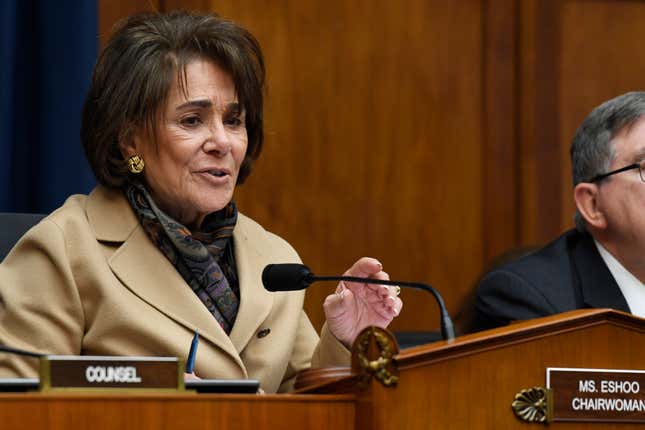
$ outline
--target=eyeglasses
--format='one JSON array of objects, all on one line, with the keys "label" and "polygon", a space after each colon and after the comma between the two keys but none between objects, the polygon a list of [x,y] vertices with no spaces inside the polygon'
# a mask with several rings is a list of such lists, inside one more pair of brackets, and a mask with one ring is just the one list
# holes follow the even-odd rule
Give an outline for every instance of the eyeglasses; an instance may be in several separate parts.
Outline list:
[{"label": "eyeglasses", "polygon": [[640,175],[641,181],[645,182],[645,176],[644,172],[645,168],[645,159],[642,162],[636,163],[605,173],[597,175],[590,180],[591,183],[599,181],[608,177],[612,175],[626,171],[635,169],[639,169],[639,173]]}]

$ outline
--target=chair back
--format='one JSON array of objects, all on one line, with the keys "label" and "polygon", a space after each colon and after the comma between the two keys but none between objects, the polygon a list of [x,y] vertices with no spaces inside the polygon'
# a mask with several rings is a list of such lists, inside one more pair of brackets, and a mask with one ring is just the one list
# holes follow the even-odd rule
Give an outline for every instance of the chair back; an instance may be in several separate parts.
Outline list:
[{"label": "chair back", "polygon": [[22,236],[25,233],[46,216],[44,214],[24,213],[12,213],[0,212],[0,263]]}]

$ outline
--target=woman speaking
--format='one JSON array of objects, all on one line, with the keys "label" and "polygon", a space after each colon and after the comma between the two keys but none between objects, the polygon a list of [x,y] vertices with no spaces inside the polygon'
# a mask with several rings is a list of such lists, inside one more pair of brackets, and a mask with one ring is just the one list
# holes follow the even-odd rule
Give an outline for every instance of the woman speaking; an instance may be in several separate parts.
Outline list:
[{"label": "woman speaking", "polygon": [[[168,14],[141,14],[123,21],[97,60],[83,112],[81,136],[85,152],[99,184],[88,196],[75,195],[27,233],[0,266],[0,343],[49,354],[165,356],[185,357],[194,332],[198,329],[201,340],[195,363],[195,375],[205,378],[256,378],[265,392],[289,391],[297,372],[308,367],[348,364],[350,344],[366,325],[387,326],[403,307],[393,288],[363,284],[341,283],[323,305],[327,320],[319,338],[303,310],[304,292],[269,293],[262,288],[261,273],[266,264],[300,262],[298,255],[289,244],[239,212],[233,199],[235,187],[246,179],[261,151],[263,140],[263,109],[264,63],[258,43],[248,31],[216,16],[179,12]],[[33,376],[38,372],[36,360],[0,354],[0,377]],[[361,258],[347,271],[348,275],[388,279],[377,259]]]}]

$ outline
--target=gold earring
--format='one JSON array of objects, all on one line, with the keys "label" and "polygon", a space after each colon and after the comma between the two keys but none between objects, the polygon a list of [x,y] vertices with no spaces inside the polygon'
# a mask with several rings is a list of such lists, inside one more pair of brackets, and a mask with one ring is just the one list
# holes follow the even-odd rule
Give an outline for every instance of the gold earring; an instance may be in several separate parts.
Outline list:
[{"label": "gold earring", "polygon": [[139,155],[135,155],[130,157],[127,159],[127,165],[130,172],[136,174],[140,173],[144,170],[145,164],[144,160]]}]

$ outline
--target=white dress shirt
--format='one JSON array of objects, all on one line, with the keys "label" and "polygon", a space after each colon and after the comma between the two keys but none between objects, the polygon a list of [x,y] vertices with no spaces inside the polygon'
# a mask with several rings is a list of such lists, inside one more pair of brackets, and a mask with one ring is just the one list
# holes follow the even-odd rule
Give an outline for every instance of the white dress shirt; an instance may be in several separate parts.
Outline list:
[{"label": "white dress shirt", "polygon": [[597,241],[593,239],[601,256],[619,287],[630,309],[632,314],[641,317],[645,317],[645,285],[631,273],[608,251]]}]

